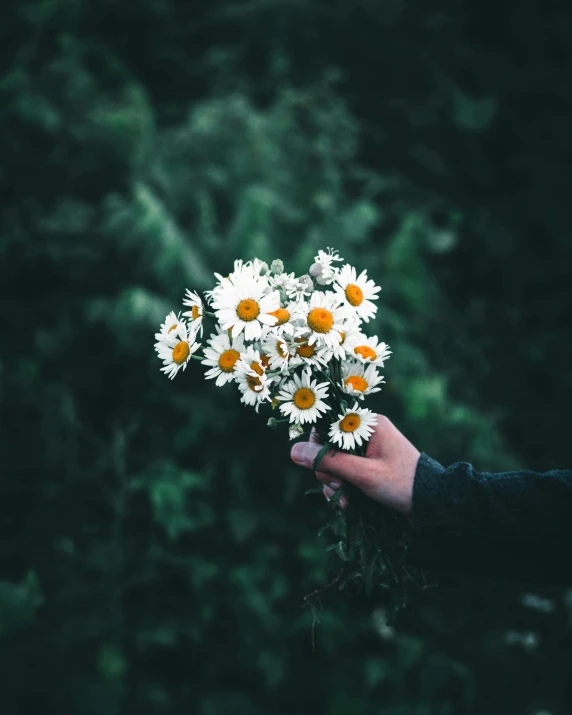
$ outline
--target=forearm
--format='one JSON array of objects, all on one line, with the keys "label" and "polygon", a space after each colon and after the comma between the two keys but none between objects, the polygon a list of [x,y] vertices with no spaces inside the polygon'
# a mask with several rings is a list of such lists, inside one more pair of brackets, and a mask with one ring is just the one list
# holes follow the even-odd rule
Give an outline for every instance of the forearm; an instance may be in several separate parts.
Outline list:
[{"label": "forearm", "polygon": [[568,556],[572,540],[572,471],[552,471],[541,474],[529,471],[494,474],[476,472],[469,463],[456,463],[447,469],[422,453],[417,466],[413,490],[411,563],[421,567],[463,572],[515,579],[556,583],[572,583],[572,567]]}]

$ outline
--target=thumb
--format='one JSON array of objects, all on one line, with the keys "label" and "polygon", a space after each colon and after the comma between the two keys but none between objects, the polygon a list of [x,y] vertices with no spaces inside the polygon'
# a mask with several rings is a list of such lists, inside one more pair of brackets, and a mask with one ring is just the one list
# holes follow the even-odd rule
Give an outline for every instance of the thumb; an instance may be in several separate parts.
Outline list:
[{"label": "thumb", "polygon": [[[319,463],[319,471],[328,475],[335,476],[352,483],[361,489],[368,486],[372,460],[336,450],[333,453],[329,450]],[[313,469],[313,461],[324,445],[313,442],[299,442],[292,447],[291,457],[294,462],[309,469]]]},{"label": "thumb", "polygon": [[321,449],[322,449],[323,445],[317,442],[313,441],[311,442],[299,442],[293,445],[291,452],[291,459],[298,465],[311,469],[313,465],[314,460]]}]

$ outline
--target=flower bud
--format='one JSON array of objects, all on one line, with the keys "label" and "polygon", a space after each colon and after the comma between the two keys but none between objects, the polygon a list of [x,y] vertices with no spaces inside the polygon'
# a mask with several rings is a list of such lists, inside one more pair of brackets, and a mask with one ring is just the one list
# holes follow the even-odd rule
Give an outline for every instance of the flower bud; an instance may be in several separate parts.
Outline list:
[{"label": "flower bud", "polygon": [[271,263],[270,270],[274,275],[281,275],[284,271],[284,265],[283,263],[280,259],[276,259]]},{"label": "flower bud", "polygon": [[302,426],[297,424],[294,424],[289,427],[289,440],[293,440],[302,435],[304,431]]},{"label": "flower bud", "polygon": [[269,270],[268,264],[267,263],[263,261],[260,265],[260,275],[263,276],[267,274],[268,274]]},{"label": "flower bud", "polygon": [[315,263],[309,268],[309,273],[312,277],[316,277],[320,276],[323,271],[323,266],[319,263]]},{"label": "flower bud", "polygon": [[270,417],[267,422],[267,426],[271,428],[271,429],[275,429],[277,428],[279,423],[278,422],[274,417]]}]

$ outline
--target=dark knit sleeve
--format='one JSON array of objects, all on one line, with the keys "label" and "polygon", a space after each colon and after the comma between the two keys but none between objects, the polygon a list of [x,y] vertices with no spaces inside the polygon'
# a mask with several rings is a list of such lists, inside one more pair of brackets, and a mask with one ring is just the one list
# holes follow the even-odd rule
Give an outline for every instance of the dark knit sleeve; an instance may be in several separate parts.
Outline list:
[{"label": "dark knit sleeve", "polygon": [[421,567],[527,581],[572,584],[572,471],[558,470],[538,473],[527,470],[494,474],[476,471],[468,462],[458,462],[446,468],[423,453],[418,461],[413,488],[411,563]]}]

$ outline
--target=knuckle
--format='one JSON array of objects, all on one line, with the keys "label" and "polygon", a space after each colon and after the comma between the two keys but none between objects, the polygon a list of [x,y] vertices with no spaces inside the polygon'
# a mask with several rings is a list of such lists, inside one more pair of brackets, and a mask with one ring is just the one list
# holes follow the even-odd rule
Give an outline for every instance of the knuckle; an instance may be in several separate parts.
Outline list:
[{"label": "knuckle", "polygon": [[378,418],[377,423],[378,427],[382,429],[386,429],[388,427],[392,424],[388,417],[387,416],[382,414],[378,414],[377,417]]}]

